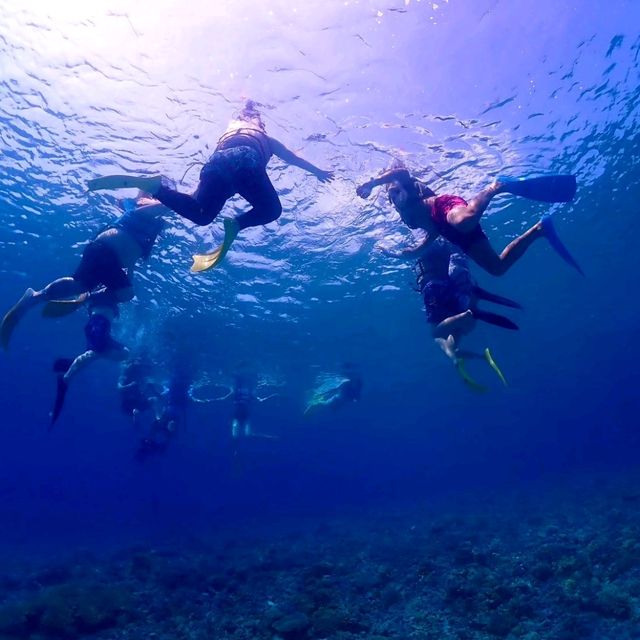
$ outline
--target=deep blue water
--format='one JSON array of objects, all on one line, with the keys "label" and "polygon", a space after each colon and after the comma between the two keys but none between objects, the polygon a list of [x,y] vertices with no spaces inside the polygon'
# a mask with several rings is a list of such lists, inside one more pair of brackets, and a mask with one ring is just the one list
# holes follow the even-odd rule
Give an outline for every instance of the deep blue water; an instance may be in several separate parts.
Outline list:
[{"label": "deep blue water", "polygon": [[[38,288],[73,269],[87,240],[118,213],[114,194],[86,194],[86,180],[111,171],[162,172],[193,189],[201,163],[245,96],[263,102],[268,132],[315,163],[339,174],[332,185],[320,185],[310,176],[274,161],[269,169],[285,207],[279,222],[243,233],[222,267],[199,277],[188,273],[191,254],[221,239],[219,220],[207,229],[176,221],[136,276],[137,298],[123,314],[119,336],[192,358],[196,380],[225,384],[240,361],[251,360],[262,379],[278,381],[280,397],[254,407],[255,428],[280,435],[279,440],[251,442],[240,474],[230,458],[231,403],[191,406],[187,425],[164,456],[140,466],[132,458],[138,435],[118,409],[116,364],[99,363],[75,382],[55,431],[46,432],[54,388],[51,360],[81,350],[83,314],[48,322],[34,312],[18,327],[9,352],[0,356],[0,539],[5,552],[45,553],[89,546],[107,547],[230,526],[368,508],[383,510],[401,501],[445,499],[452,491],[503,490],[595,472],[619,473],[634,469],[638,453],[639,275],[637,253],[640,141],[640,6],[631,0],[602,4],[544,0],[407,2],[239,2],[157,3],[95,2],[87,6],[6,0],[0,9],[0,143],[4,159],[0,187],[0,306],[6,310],[29,285]],[[375,251],[376,243],[411,239],[383,198],[357,199],[354,186],[386,168],[396,156],[437,189],[469,196],[498,174],[576,173],[579,189],[572,204],[552,206],[560,233],[588,273],[580,279],[542,242],[501,281],[475,271],[482,285],[522,302],[517,335],[481,326],[468,344],[492,348],[510,383],[504,390],[487,374],[492,390],[483,396],[467,390],[430,340],[411,270]],[[305,399],[318,374],[336,372],[345,360],[357,362],[364,375],[363,401],[340,412],[302,418]],[[493,203],[484,226],[495,246],[503,246],[548,209],[544,205],[506,198]]]}]

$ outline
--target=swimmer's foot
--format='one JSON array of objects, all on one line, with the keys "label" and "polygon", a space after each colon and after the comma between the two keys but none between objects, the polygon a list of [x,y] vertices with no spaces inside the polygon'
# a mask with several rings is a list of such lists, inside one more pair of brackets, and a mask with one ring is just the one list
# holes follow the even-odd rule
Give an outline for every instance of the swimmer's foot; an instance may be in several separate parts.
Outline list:
[{"label": "swimmer's foot", "polygon": [[0,342],[5,350],[8,349],[9,344],[12,334],[20,320],[24,317],[28,310],[37,304],[38,300],[35,290],[28,288],[20,299],[5,315],[0,325]]},{"label": "swimmer's foot", "polygon": [[539,223],[543,233],[552,247],[564,261],[577,270],[581,275],[585,275],[583,270],[560,239],[555,229],[551,215],[546,215],[541,219]]},{"label": "swimmer's foot", "polygon": [[159,190],[163,183],[163,177],[159,175],[147,177],[141,176],[119,175],[111,175],[109,176],[104,176],[94,179],[88,181],[87,185],[88,191],[109,190],[113,190],[125,188],[135,188],[152,195],[156,194]]},{"label": "swimmer's foot", "polygon": [[210,253],[194,255],[191,270],[193,272],[203,272],[215,267],[224,259],[240,230],[239,225],[235,218],[228,218],[224,220],[225,237],[222,244],[217,249]]},{"label": "swimmer's foot", "polygon": [[489,348],[486,348],[484,352],[485,358],[490,367],[494,370],[502,382],[504,386],[508,386],[507,382],[501,370],[493,358]]}]

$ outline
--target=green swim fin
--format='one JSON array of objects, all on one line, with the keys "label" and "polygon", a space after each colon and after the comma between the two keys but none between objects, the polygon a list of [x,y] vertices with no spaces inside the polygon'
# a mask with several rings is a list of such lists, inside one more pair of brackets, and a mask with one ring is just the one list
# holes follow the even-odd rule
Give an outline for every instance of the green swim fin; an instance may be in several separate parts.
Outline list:
[{"label": "green swim fin", "polygon": [[456,368],[465,383],[470,387],[476,391],[481,392],[486,392],[487,388],[476,381],[470,376],[466,370],[463,358],[459,358],[456,363]]},{"label": "green swim fin", "polygon": [[506,379],[503,374],[501,370],[493,358],[489,348],[486,348],[484,352],[485,358],[490,367],[494,370],[502,382],[504,386],[508,386]]}]

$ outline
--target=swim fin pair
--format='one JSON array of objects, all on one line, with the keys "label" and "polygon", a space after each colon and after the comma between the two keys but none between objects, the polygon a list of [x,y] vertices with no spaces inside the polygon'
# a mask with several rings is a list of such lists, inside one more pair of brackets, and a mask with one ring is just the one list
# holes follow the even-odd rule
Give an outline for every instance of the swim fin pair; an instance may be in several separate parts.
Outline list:
[{"label": "swim fin pair", "polygon": [[[575,196],[576,190],[576,178],[572,175],[553,175],[533,178],[514,178],[506,176],[497,176],[496,181],[503,185],[505,191],[512,194],[538,201],[552,203],[570,202]],[[566,262],[584,276],[583,270],[558,236],[552,223],[551,216],[547,215],[540,220],[546,237],[552,247],[560,256]]]},{"label": "swim fin pair", "polygon": [[[464,358],[458,358],[456,364],[456,368],[466,384],[475,390],[481,392],[485,392],[488,390],[486,386],[480,384],[470,376],[466,370],[465,362]],[[489,348],[486,348],[484,352],[484,358],[492,369],[493,369],[500,379],[504,386],[508,386],[506,379],[501,370],[493,358]]]}]

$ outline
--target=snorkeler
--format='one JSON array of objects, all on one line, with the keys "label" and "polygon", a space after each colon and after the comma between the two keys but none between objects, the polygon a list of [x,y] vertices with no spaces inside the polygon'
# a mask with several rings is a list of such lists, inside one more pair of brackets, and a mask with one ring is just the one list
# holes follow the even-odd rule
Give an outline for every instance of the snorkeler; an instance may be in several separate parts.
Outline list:
[{"label": "snorkeler", "polygon": [[135,425],[138,421],[141,414],[151,410],[158,394],[156,387],[152,380],[152,364],[144,354],[140,354],[123,362],[118,383],[121,411],[132,419]]},{"label": "snorkeler", "polygon": [[177,431],[182,430],[186,422],[187,408],[190,400],[191,380],[190,376],[182,368],[176,368],[173,373],[167,389],[163,392],[158,400],[156,418],[152,423],[148,435],[141,439],[140,443],[135,455],[136,459],[142,461],[151,454],[165,452],[170,441],[175,435]]},{"label": "snorkeler", "polygon": [[423,243],[417,247],[401,251],[396,257],[417,258],[436,237],[442,236],[458,247],[488,273],[495,276],[503,275],[520,259],[535,240],[545,237],[562,258],[583,275],[583,271],[557,236],[551,217],[547,215],[513,241],[499,254],[494,250],[480,224],[481,217],[494,196],[503,193],[510,193],[545,202],[568,202],[575,196],[575,178],[571,176],[552,176],[522,180],[501,177],[468,202],[456,195],[437,195],[423,183],[414,179],[406,168],[392,168],[377,178],[367,181],[355,190],[360,197],[367,198],[375,186],[388,185],[388,196],[404,223],[411,229],[422,229],[427,233]]},{"label": "snorkeler", "polygon": [[362,377],[353,363],[345,363],[342,367],[341,375],[324,380],[322,384],[314,391],[311,398],[307,404],[304,413],[306,415],[313,410],[322,407],[329,407],[333,409],[337,409],[350,403],[360,401],[363,384]]},{"label": "snorkeler", "polygon": [[504,316],[479,309],[477,302],[481,299],[513,308],[521,308],[519,304],[501,296],[486,291],[478,286],[472,278],[466,257],[449,242],[439,237],[427,249],[416,265],[418,289],[423,297],[427,320],[431,327],[434,340],[452,362],[467,385],[477,390],[486,391],[485,387],[477,383],[466,371],[465,360],[472,358],[484,359],[495,372],[506,387],[507,382],[487,347],[483,354],[460,349],[461,338],[471,332],[477,319],[507,329],[518,330],[517,325]]},{"label": "snorkeler", "polygon": [[271,156],[275,155],[290,165],[298,167],[312,174],[322,183],[333,180],[333,172],[323,170],[298,156],[273,137],[268,136],[256,102],[248,99],[236,119],[232,120],[218,141],[213,154],[201,170],[198,187],[193,195],[182,194],[169,187],[162,176],[142,177],[123,175],[106,176],[89,181],[88,188],[93,191],[104,189],[138,188],[150,193],[162,203],[183,217],[200,226],[208,225],[216,218],[229,198],[236,194],[240,195],[252,206],[250,210],[224,220],[225,237],[222,245],[209,254],[195,256],[191,270],[195,272],[204,271],[216,266],[222,261],[239,232],[245,228],[267,224],[278,219],[282,212],[281,202],[266,172],[266,168]]},{"label": "snorkeler", "polygon": [[50,429],[57,420],[62,410],[70,382],[75,376],[89,364],[99,358],[121,361],[128,357],[129,352],[126,347],[111,336],[112,321],[119,316],[117,304],[111,304],[100,301],[96,302],[92,299],[89,303],[89,319],[84,328],[87,348],[84,352],[73,359],[60,358],[54,362],[53,369],[57,376],[56,396],[51,416]]},{"label": "snorkeler", "polygon": [[232,392],[233,396],[233,404],[234,412],[231,427],[231,434],[234,439],[242,437],[258,437],[271,439],[276,438],[276,436],[255,432],[252,428],[250,421],[250,408],[253,401],[263,402],[277,395],[273,394],[263,397],[257,396],[257,375],[246,368],[241,368],[234,376],[234,383]]},{"label": "snorkeler", "polygon": [[274,439],[278,437],[254,431],[250,422],[251,412],[251,406],[254,401],[261,403],[277,396],[276,392],[263,397],[258,396],[257,392],[258,386],[258,376],[248,363],[241,363],[233,376],[233,384],[229,387],[225,386],[227,393],[219,397],[205,398],[199,398],[192,395],[193,400],[200,403],[222,401],[229,398],[233,398],[233,416],[231,424],[231,435],[234,440],[253,437],[258,438]]},{"label": "snorkeler", "polygon": [[19,322],[30,309],[42,303],[48,303],[43,310],[43,315],[51,316],[62,315],[74,310],[83,302],[89,302],[93,306],[104,304],[111,306],[131,300],[134,296],[131,274],[136,261],[148,258],[156,240],[164,225],[161,215],[168,210],[157,201],[144,197],[138,197],[135,208],[126,212],[113,224],[98,234],[85,248],[79,266],[71,277],[57,279],[38,292],[29,287],[21,298],[5,315],[0,326],[0,341],[6,350],[13,332]]}]

